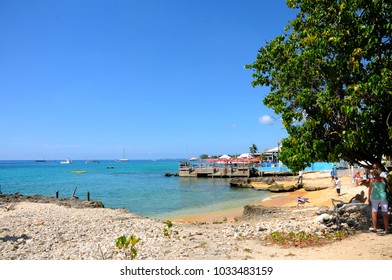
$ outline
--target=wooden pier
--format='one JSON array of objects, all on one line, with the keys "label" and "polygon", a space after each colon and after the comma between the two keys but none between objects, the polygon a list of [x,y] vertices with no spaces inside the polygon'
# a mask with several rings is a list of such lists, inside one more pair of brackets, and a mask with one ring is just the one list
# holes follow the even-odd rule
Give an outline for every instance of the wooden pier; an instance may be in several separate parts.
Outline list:
[{"label": "wooden pier", "polygon": [[237,164],[239,165],[216,166],[200,166],[180,165],[178,176],[182,177],[195,177],[224,178],[247,177],[253,177],[258,171],[254,168],[247,164]]}]

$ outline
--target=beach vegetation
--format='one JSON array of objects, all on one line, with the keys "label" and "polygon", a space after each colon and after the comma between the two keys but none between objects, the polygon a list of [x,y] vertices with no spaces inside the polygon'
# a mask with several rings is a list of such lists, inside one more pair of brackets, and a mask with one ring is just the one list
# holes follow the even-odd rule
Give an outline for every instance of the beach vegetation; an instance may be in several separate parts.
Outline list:
[{"label": "beach vegetation", "polygon": [[266,236],[264,239],[272,243],[288,247],[307,247],[321,245],[329,243],[346,238],[352,234],[352,232],[345,230],[338,230],[340,231],[325,232],[321,234],[316,234],[308,233],[304,231],[297,232],[293,232],[275,231]]},{"label": "beach vegetation", "polygon": [[[141,239],[132,234],[131,236],[127,238],[125,235],[118,237],[116,241],[116,247],[119,249],[124,251],[125,255],[130,257],[131,260],[135,259],[137,256],[137,250],[136,246],[137,244],[140,240]],[[128,250],[129,248],[129,252]]]},{"label": "beach vegetation", "polygon": [[173,225],[172,221],[168,220],[165,223],[166,227],[163,228],[163,233],[165,237],[172,238],[174,236],[178,236],[178,231],[174,231],[171,229],[173,226]]},{"label": "beach vegetation", "polygon": [[253,250],[252,252],[252,249],[248,248],[244,248],[244,252],[251,254],[252,254]]},{"label": "beach vegetation", "polygon": [[265,86],[269,88],[269,94],[264,98],[263,103],[281,117],[283,125],[289,135],[282,140],[282,147],[279,156],[281,161],[295,172],[308,166],[317,161],[337,162],[341,159],[353,164],[366,165],[375,163],[382,167],[382,155],[392,156],[392,24],[390,18],[392,11],[392,1],[350,0],[327,0],[323,1],[303,0],[287,0],[288,7],[298,11],[296,17],[290,21],[283,33],[277,36],[260,48],[255,62],[245,66],[253,71],[252,86]]}]

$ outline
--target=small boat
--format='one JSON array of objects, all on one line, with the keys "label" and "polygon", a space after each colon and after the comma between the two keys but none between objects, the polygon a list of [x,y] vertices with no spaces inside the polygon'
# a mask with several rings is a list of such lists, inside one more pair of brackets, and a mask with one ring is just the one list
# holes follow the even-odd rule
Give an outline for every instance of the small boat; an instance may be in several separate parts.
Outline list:
[{"label": "small boat", "polygon": [[115,161],[118,162],[128,162],[129,160],[125,158],[125,147],[123,150],[123,157]]},{"label": "small boat", "polygon": [[60,164],[72,164],[72,161],[69,159],[64,160],[66,161],[61,161]]},{"label": "small boat", "polygon": [[83,170],[73,170],[72,173],[79,174],[83,174],[88,172],[84,170]]},{"label": "small boat", "polygon": [[113,169],[115,167],[113,166],[106,166],[107,169]]},{"label": "small boat", "polygon": [[89,160],[85,162],[87,163],[85,164],[96,164],[101,162],[97,160]]}]

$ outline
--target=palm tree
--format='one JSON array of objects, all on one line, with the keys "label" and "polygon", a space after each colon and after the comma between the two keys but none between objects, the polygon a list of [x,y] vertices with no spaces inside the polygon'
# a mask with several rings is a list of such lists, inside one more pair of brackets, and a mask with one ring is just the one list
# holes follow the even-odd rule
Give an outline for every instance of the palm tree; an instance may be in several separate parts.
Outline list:
[{"label": "palm tree", "polygon": [[258,149],[256,145],[255,144],[251,144],[253,145],[249,148],[250,152],[254,158],[254,154],[257,153]]}]

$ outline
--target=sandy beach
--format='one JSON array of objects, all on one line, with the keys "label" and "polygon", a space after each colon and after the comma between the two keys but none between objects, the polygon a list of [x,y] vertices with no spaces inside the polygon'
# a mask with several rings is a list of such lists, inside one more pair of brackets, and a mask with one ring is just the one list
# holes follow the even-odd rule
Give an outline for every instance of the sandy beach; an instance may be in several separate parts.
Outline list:
[{"label": "sandy beach", "polygon": [[[133,234],[142,240],[137,244],[137,260],[227,260],[231,259],[302,260],[392,260],[392,234],[386,235],[379,233],[360,232],[347,238],[317,247],[285,247],[273,244],[264,238],[274,231],[310,231],[320,230],[321,225],[316,222],[316,213],[320,207],[332,207],[331,199],[337,197],[328,174],[312,173],[304,175],[304,184],[331,185],[328,189],[310,192],[301,189],[294,192],[279,194],[274,198],[259,202],[261,205],[274,209],[272,214],[252,217],[241,217],[243,209],[236,209],[223,213],[213,213],[209,215],[186,217],[174,221],[174,226],[168,229],[169,237],[163,233],[167,226],[163,221],[142,217],[121,209],[91,208],[80,209],[61,206],[50,203],[21,202],[0,207],[0,259],[23,260],[48,260],[52,259],[61,260],[72,259],[76,260],[129,259],[125,252],[116,248],[115,241],[121,235],[129,236]],[[341,176],[342,184],[342,194],[339,198],[346,202],[353,196],[363,190],[367,196],[366,186],[354,186],[348,173]],[[297,196],[309,197],[309,203],[297,208]]]},{"label": "sandy beach", "polygon": [[[256,204],[256,205],[284,207],[292,207],[297,206],[297,196],[309,198],[309,203],[306,204],[306,207],[332,206],[331,198],[338,199],[347,202],[353,197],[363,191],[365,192],[365,197],[368,197],[368,188],[363,185],[356,186],[353,182],[349,170],[345,170],[340,172],[340,178],[342,185],[341,195],[337,197],[337,195],[334,183],[331,179],[329,171],[310,172],[303,175],[303,183],[310,186],[327,186],[327,189],[316,191],[307,191],[304,189],[300,189],[294,192],[278,193]],[[197,221],[211,223],[217,220],[227,219],[229,221],[234,221],[234,219],[241,216],[243,212],[243,208],[237,208],[222,212],[216,212],[200,215],[190,215],[176,219],[177,222],[188,222]],[[291,185],[296,183],[297,178],[295,176],[291,179],[280,183],[284,185]],[[256,190],[264,188],[263,184],[255,182],[251,184]]]}]

